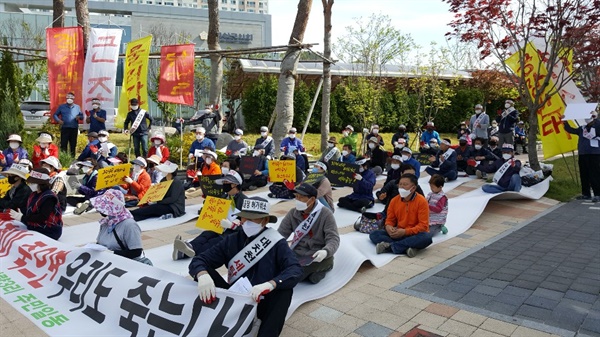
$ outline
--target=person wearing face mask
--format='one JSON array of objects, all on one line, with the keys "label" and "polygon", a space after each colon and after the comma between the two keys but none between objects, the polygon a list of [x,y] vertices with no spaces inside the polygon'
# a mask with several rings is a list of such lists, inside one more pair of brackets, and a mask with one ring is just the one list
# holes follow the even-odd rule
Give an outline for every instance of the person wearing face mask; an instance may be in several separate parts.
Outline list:
[{"label": "person wearing face mask", "polygon": [[519,174],[522,166],[521,161],[514,159],[514,149],[512,144],[504,144],[502,147],[502,158],[495,161],[491,164],[487,165],[479,165],[475,168],[479,171],[486,173],[494,173],[493,180],[493,184],[486,184],[482,186],[482,190],[487,193],[498,193],[508,191],[520,192],[521,188],[521,178]]},{"label": "person wearing face mask", "polygon": [[213,104],[206,104],[204,110],[198,110],[194,115],[189,122],[196,125],[198,120],[206,131],[206,137],[214,143],[216,147],[219,136],[219,128],[222,118],[218,106],[214,106]]},{"label": "person wearing face mask", "polygon": [[451,145],[450,139],[444,139],[441,144],[440,149],[436,155],[429,158],[430,163],[431,161],[431,166],[426,168],[426,172],[431,176],[435,174],[439,174],[445,177],[446,181],[456,180],[458,176],[457,165],[457,155],[455,151],[450,147]]},{"label": "person wearing face mask", "polygon": [[493,136],[494,137],[498,138],[498,134],[499,130],[497,121],[493,120],[495,121],[492,121],[491,125],[488,130],[488,136],[490,140]]},{"label": "person wearing face mask", "polygon": [[160,158],[156,155],[151,155],[146,159],[147,163],[147,167],[146,170],[150,176],[151,178],[151,184],[154,185],[160,183],[163,178],[163,175],[161,171],[155,168],[160,164]]},{"label": "person wearing face mask", "polygon": [[242,185],[242,190],[244,191],[251,190],[249,191],[255,190],[258,188],[266,186],[268,180],[267,178],[269,174],[268,167],[268,160],[265,154],[265,149],[263,144],[259,144],[254,147],[253,157],[259,158],[253,174],[248,178],[245,181]]},{"label": "person wearing face mask", "polygon": [[[269,186],[269,192],[268,197],[272,198],[289,199],[295,198],[292,192],[294,183],[290,182],[275,182]],[[297,184],[303,181],[306,177],[304,171],[296,164],[296,179],[295,183]],[[292,153],[281,156],[281,160],[293,160],[297,157]]]},{"label": "person wearing face mask", "polygon": [[352,150],[357,148],[358,140],[358,133],[354,131],[354,129],[351,125],[347,125],[342,131],[342,137],[340,140],[340,144],[345,145],[349,145],[351,150],[351,152],[354,156],[357,154],[352,152]]},{"label": "person wearing face mask", "polygon": [[99,133],[100,130],[105,130],[106,128],[105,124],[107,116],[107,112],[103,109],[101,109],[101,100],[95,97],[92,101],[92,109],[89,111],[87,113],[86,123],[90,124],[89,131],[91,132],[95,132]]},{"label": "person wearing face mask", "polygon": [[409,135],[406,131],[406,127],[403,123],[398,127],[398,131],[392,136],[392,143],[395,147],[399,143],[400,139],[404,139],[404,144],[402,144],[402,147],[406,146],[405,145],[409,140]]},{"label": "person wearing face mask", "polygon": [[83,196],[67,196],[67,203],[72,206],[75,206],[74,214],[79,215],[91,209],[91,206],[89,200],[99,194],[96,189],[97,177],[97,173],[95,161],[90,157],[86,160],[76,164],[84,175],[80,183],[76,184],[74,187],[77,191],[78,194]]},{"label": "person wearing face mask", "polygon": [[333,267],[335,253],[339,247],[340,239],[335,218],[330,210],[317,200],[318,193],[316,187],[303,182],[294,189],[295,199],[295,207],[290,210],[281,222],[278,231],[283,237],[287,238],[293,235],[289,246],[298,257],[303,270],[300,281],[306,280],[313,284],[319,283]]},{"label": "person wearing face mask", "polygon": [[49,172],[51,179],[50,183],[51,189],[57,196],[63,212],[65,212],[67,207],[67,188],[64,179],[66,175],[66,171],[62,171],[62,166],[57,158],[53,157],[49,157],[41,161],[41,167],[46,168]]},{"label": "person wearing face mask", "polygon": [[423,154],[432,155],[436,155],[440,148],[437,139],[433,138],[429,140],[429,144],[425,144],[424,146],[420,148],[420,153]]},{"label": "person wearing face mask", "polygon": [[515,127],[514,132],[515,155],[519,155],[519,153],[516,146],[521,144],[522,152],[523,154],[527,154],[527,133],[525,129],[524,123],[523,121],[519,121]]},{"label": "person wearing face mask", "polygon": [[459,141],[459,146],[455,150],[456,156],[457,170],[465,172],[468,166],[467,160],[472,158],[473,154],[473,149],[469,145],[467,140],[469,136],[463,136]]},{"label": "person wearing face mask", "polygon": [[374,172],[369,167],[369,158],[358,158],[355,164],[359,165],[359,173],[354,174],[355,181],[353,184],[353,193],[347,196],[340,198],[337,205],[339,207],[362,213],[368,208],[372,208],[374,204],[373,189],[376,182],[376,177]]},{"label": "person wearing face mask", "polygon": [[263,126],[260,128],[260,132],[261,136],[256,140],[255,145],[255,149],[257,145],[261,145],[264,149],[264,153],[267,158],[267,159],[271,160],[274,156],[274,142],[273,138],[268,135],[269,131],[267,127]]},{"label": "person wearing face mask", "polygon": [[436,139],[436,140],[439,145],[441,142],[439,134],[436,130],[435,132],[435,127],[434,123],[431,121],[426,123],[426,130],[422,133],[420,141],[421,141],[421,147],[424,147],[429,144],[431,139]]},{"label": "person wearing face mask", "polygon": [[414,167],[415,173],[414,173],[418,178],[420,177],[421,165],[417,160],[413,158],[412,154],[412,150],[408,147],[404,147],[401,151],[400,156],[401,154],[401,159],[403,164],[410,165],[413,169]]},{"label": "person wearing face mask", "polygon": [[[290,249],[285,239],[274,229],[265,226],[269,223],[275,223],[278,219],[270,213],[270,205],[266,200],[256,197],[245,199],[241,211],[236,214],[240,219],[242,229],[226,237],[212,248],[193,258],[189,266],[189,273],[198,283],[198,291],[200,299],[207,304],[213,303],[216,298],[216,287],[227,289],[241,277],[247,277],[252,287],[250,295],[257,303],[257,317],[260,321],[257,336],[279,336],[283,328],[288,309],[291,302],[294,287],[302,275],[302,269],[295,255]],[[262,248],[261,254],[256,256],[251,263],[236,266],[234,261],[243,260],[244,254],[254,255],[252,248],[257,245]],[[226,280],[215,270],[225,264],[229,272]]]},{"label": "person wearing face mask", "polygon": [[297,128],[293,127],[289,130],[288,135],[288,137],[284,138],[281,143],[280,145],[280,149],[283,153],[284,154],[288,154],[293,152],[293,149],[297,149],[301,152],[302,152],[306,151],[302,143],[302,140],[296,138]]},{"label": "person wearing face mask", "polygon": [[151,218],[162,218],[160,219],[176,218],[185,214],[185,196],[183,184],[180,179],[176,179],[178,165],[167,160],[165,163],[156,166],[156,170],[160,171],[164,177],[161,182],[172,181],[172,182],[163,199],[154,203],[142,206],[131,212],[135,221],[145,220]]},{"label": "person wearing face mask", "polygon": [[376,254],[384,253],[405,254],[411,258],[416,255],[418,250],[424,249],[432,244],[432,236],[429,230],[429,206],[427,200],[420,194],[415,191],[418,185],[418,180],[416,176],[412,174],[403,174],[398,184],[399,195],[392,199],[387,210],[387,216],[385,220],[385,226],[383,230],[376,230],[369,234],[370,239],[376,246]]},{"label": "person wearing face mask", "polygon": [[31,160],[35,169],[41,166],[41,162],[42,160],[50,157],[54,157],[58,159],[59,153],[58,147],[52,143],[52,137],[50,134],[42,132],[36,140],[37,144],[33,146],[33,154]]},{"label": "person wearing face mask", "polygon": [[62,152],[67,152],[67,146],[69,146],[69,151],[74,158],[76,150],[79,122],[84,120],[84,116],[80,106],[74,103],[75,95],[70,91],[66,96],[66,103],[59,106],[53,115],[54,121],[61,125],[61,143],[60,148]]},{"label": "person wearing face mask", "polygon": [[[562,118],[565,131],[578,136],[578,164],[581,182],[581,190],[582,194],[576,198],[579,200],[590,200],[594,202],[600,202],[600,121],[597,117],[598,115],[596,111],[592,111],[589,117],[584,120],[586,124],[575,128],[570,125],[563,115]],[[591,191],[593,191],[594,197],[591,196]]]},{"label": "person wearing face mask", "polygon": [[8,170],[2,173],[7,177],[8,183],[12,186],[9,190],[0,200],[0,210],[4,211],[11,210],[16,210],[22,213],[26,212],[27,201],[32,191],[25,181],[30,171],[26,166],[19,164],[13,164]]},{"label": "person wearing face mask", "polygon": [[387,177],[384,183],[384,185],[388,183],[393,180],[397,181],[400,177],[401,173],[400,172],[400,167],[402,163],[402,157],[399,155],[392,155],[390,163],[390,167],[387,171]]},{"label": "person wearing face mask", "polygon": [[202,152],[206,149],[213,151],[215,151],[215,143],[211,140],[205,137],[206,131],[204,127],[197,127],[195,131],[196,138],[191,144],[188,157],[191,161],[194,157],[199,161],[198,164],[202,161],[201,156],[202,158]]},{"label": "person wearing face mask", "polygon": [[202,156],[203,161],[201,165],[200,171],[200,175],[208,176],[215,175],[222,175],[221,169],[217,161],[218,156],[215,152],[205,149]]},{"label": "person wearing face mask", "polygon": [[370,132],[366,137],[366,139],[376,138],[377,141],[375,142],[379,144],[379,146],[383,146],[386,144],[385,143],[382,137],[379,133],[380,129],[378,125],[374,124],[376,125],[372,125]]},{"label": "person wearing face mask", "polygon": [[[398,179],[391,181],[384,185],[380,190],[376,192],[376,197],[381,203],[385,205],[384,210],[378,213],[368,212],[363,213],[367,218],[374,219],[376,218],[385,219],[387,215],[387,210],[389,206],[391,200],[399,194],[398,185],[401,176],[405,174],[415,174],[415,169],[410,165],[402,163],[399,170],[401,175]],[[416,192],[424,196],[424,193],[421,187],[417,184]],[[355,227],[356,231],[360,231],[360,227]]]},{"label": "person wearing face mask", "polygon": [[160,132],[156,132],[151,138],[152,146],[148,152],[148,156],[157,155],[160,159],[160,163],[163,163],[169,160],[170,153],[169,149],[166,145],[166,139],[164,135]]},{"label": "person wearing face mask", "polygon": [[7,140],[9,147],[2,152],[2,156],[0,156],[0,163],[3,167],[2,170],[5,171],[9,169],[13,164],[17,164],[23,159],[28,159],[28,153],[26,149],[22,147],[22,141],[21,136],[14,134],[10,134]]},{"label": "person wearing face mask", "polygon": [[467,145],[471,145],[471,139],[470,137],[471,131],[467,126],[465,121],[462,121],[459,126],[459,128],[457,134],[457,139],[459,140],[462,138],[464,138],[466,142],[467,140]]},{"label": "person wearing face mask", "polygon": [[130,99],[130,109],[124,122],[125,133],[129,134],[133,141],[134,147],[134,151],[136,158],[141,156],[146,157],[148,152],[148,134],[154,121],[151,115],[145,110],[141,108],[137,98]]},{"label": "person wearing face mask", "polygon": [[113,143],[109,141],[109,135],[108,131],[104,130],[100,130],[98,133],[99,148],[98,157],[98,167],[102,168],[110,166],[115,165],[115,160],[117,156],[118,152],[117,146]]},{"label": "person wearing face mask", "polygon": [[498,143],[499,139],[495,136],[491,136],[488,143],[488,148],[489,152],[491,152],[494,157],[492,160],[495,160],[501,158],[502,156],[501,148],[499,146],[498,148]]},{"label": "person wearing face mask", "polygon": [[100,143],[98,139],[98,134],[95,132],[91,132],[87,133],[88,143],[82,151],[80,155],[78,156],[77,161],[83,161],[88,158],[93,158],[97,160],[99,153],[100,147]]},{"label": "person wearing face mask", "polygon": [[339,161],[341,154],[338,148],[336,147],[337,143],[336,137],[329,137],[327,145],[327,147],[323,152],[319,161],[326,163],[330,161]]},{"label": "person wearing face mask", "polygon": [[147,163],[145,159],[141,157],[138,157],[130,162],[133,164],[131,175],[123,179],[124,183],[118,187],[125,195],[126,205],[128,207],[133,207],[137,205],[139,201],[145,194],[151,186],[151,179],[145,168],[147,167]]},{"label": "person wearing face mask", "polygon": [[370,163],[373,171],[376,175],[380,175],[383,171],[386,166],[387,159],[388,157],[387,152],[383,151],[380,147],[380,143],[376,137],[371,137],[368,141],[368,148],[366,156],[370,158]]},{"label": "person wearing face mask", "polygon": [[[468,175],[477,175],[475,167],[477,165],[476,162],[484,163],[488,163],[497,159],[491,151],[487,148],[483,146],[483,140],[479,138],[474,138],[474,144],[471,155],[471,158],[468,159],[468,165],[465,171]],[[481,179],[482,177],[477,176]]]},{"label": "person wearing face mask", "polygon": [[356,160],[356,158],[352,150],[353,150],[352,145],[346,144],[343,147],[339,161],[346,163],[354,164]]},{"label": "person wearing face mask", "polygon": [[234,214],[242,209],[243,202],[247,197],[241,190],[242,178],[237,171],[232,170],[223,176],[222,183],[224,192],[223,199],[232,199],[236,208],[229,208],[227,217],[220,222],[224,230],[222,235],[212,231],[204,231],[192,240],[187,241],[183,240],[181,235],[177,235],[174,241],[172,257],[174,261],[187,258],[192,258],[202,253],[223,240],[223,238],[233,233],[240,228],[240,221]]},{"label": "person wearing face mask", "polygon": [[469,122],[469,126],[472,132],[472,137],[479,138],[483,141],[483,146],[487,145],[488,139],[488,129],[490,124],[490,120],[488,115],[483,111],[483,107],[480,103],[475,106],[475,114],[472,115]]},{"label": "person wearing face mask", "polygon": [[507,143],[512,145],[514,142],[514,127],[518,120],[518,111],[514,107],[514,101],[510,100],[505,100],[505,108],[501,114],[496,118],[498,125],[498,135],[499,141],[498,146],[503,147],[503,144]]},{"label": "person wearing face mask", "polygon": [[326,176],[327,172],[327,164],[319,161],[314,164],[312,171],[307,177],[306,182],[310,179],[311,183],[317,190],[317,200],[330,209],[334,214],[335,210],[335,205],[333,200],[331,184],[329,180]]},{"label": "person wearing face mask", "polygon": [[242,138],[243,134],[243,130],[237,128],[234,132],[234,138],[227,146],[226,151],[226,155],[230,157],[237,157],[242,156],[246,154],[248,150],[248,145]]},{"label": "person wearing face mask", "polygon": [[62,211],[57,197],[50,188],[50,182],[51,178],[47,169],[43,168],[38,168],[33,170],[26,181],[29,185],[33,192],[30,195],[27,201],[26,209],[24,213],[11,209],[10,214],[11,218],[24,224],[29,230],[38,232],[55,240],[57,240],[61,237],[63,224],[62,217]]}]

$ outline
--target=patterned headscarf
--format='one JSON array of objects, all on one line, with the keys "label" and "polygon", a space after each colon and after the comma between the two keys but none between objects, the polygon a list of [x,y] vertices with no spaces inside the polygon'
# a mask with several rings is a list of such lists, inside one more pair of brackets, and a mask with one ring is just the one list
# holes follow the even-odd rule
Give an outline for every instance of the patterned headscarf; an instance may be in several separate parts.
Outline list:
[{"label": "patterned headscarf", "polygon": [[90,199],[92,206],[100,213],[107,216],[99,220],[100,226],[108,226],[108,232],[111,233],[115,226],[121,222],[128,219],[133,218],[132,214],[125,207],[125,201],[122,191],[110,189],[103,194],[97,197]]}]

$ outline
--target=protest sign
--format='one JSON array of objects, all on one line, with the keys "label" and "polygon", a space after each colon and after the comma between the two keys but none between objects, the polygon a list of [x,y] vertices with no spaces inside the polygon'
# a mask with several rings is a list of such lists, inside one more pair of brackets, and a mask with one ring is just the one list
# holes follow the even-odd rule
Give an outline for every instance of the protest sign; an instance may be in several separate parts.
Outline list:
[{"label": "protest sign", "polygon": [[292,182],[296,182],[296,160],[272,160],[268,162],[269,176],[270,182],[282,182],[286,180]]},{"label": "protest sign", "polygon": [[324,177],[325,175],[325,173],[309,173],[305,179],[304,179],[303,183],[305,183],[316,186],[315,184],[319,183]]},{"label": "protest sign", "polygon": [[6,194],[10,189],[12,185],[8,182],[8,178],[2,178],[4,179],[0,179],[0,198],[4,197]]},{"label": "protest sign", "polygon": [[152,185],[144,195],[140,201],[139,201],[138,205],[142,205],[151,202],[157,202],[162,200],[173,182],[173,179],[168,181],[164,181],[158,184]]},{"label": "protest sign", "polygon": [[233,199],[225,199],[209,196],[208,196],[204,202],[201,212],[196,224],[196,227],[203,229],[209,230],[220,234],[224,231],[220,224],[221,220],[226,219],[229,211],[232,206]]},{"label": "protest sign", "polygon": [[331,161],[328,163],[329,167],[327,174],[327,177],[330,181],[331,185],[335,187],[352,186],[355,181],[354,175],[358,170],[359,165],[353,164],[345,163],[337,161]]},{"label": "protest sign", "polygon": [[431,165],[431,163],[429,160],[429,159],[432,155],[431,154],[423,153],[414,153],[413,152],[412,157],[416,160],[422,165]]},{"label": "protest sign", "polygon": [[222,175],[216,175],[204,176],[198,176],[200,186],[205,196],[222,197],[224,193],[222,184],[217,183],[217,179],[222,178]]},{"label": "protest sign", "polygon": [[242,175],[253,175],[256,169],[257,170],[258,169],[258,165],[260,160],[260,157],[247,156],[242,156],[244,157],[241,157],[239,170]]},{"label": "protest sign", "polygon": [[78,187],[82,180],[85,175],[83,174],[79,174],[81,175],[69,175],[64,177],[65,183],[65,185],[67,189],[67,196],[82,196],[78,191]]},{"label": "protest sign", "polygon": [[96,186],[96,190],[100,190],[106,188],[115,186],[124,183],[123,178],[129,176],[132,164],[128,163],[124,164],[102,168],[98,170],[98,176]]}]

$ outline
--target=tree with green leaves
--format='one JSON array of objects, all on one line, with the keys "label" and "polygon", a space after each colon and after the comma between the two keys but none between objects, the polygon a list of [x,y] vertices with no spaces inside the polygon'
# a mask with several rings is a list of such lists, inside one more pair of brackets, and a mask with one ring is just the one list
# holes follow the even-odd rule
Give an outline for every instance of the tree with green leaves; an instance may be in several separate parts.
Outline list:
[{"label": "tree with green leaves", "polygon": [[19,106],[18,78],[19,68],[14,62],[12,54],[7,50],[3,50],[0,62],[0,125],[3,125],[0,129],[0,144],[1,148],[6,148],[6,140],[11,133],[21,134],[24,126],[24,121]]}]

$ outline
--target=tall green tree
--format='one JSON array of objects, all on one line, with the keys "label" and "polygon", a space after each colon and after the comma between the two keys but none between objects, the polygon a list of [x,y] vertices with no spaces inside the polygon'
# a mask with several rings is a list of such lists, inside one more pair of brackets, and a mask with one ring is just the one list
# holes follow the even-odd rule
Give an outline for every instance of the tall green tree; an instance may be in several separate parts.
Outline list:
[{"label": "tall green tree", "polygon": [[24,126],[24,122],[22,114],[19,107],[18,78],[19,69],[14,62],[12,54],[6,50],[2,52],[2,57],[0,60],[0,125],[3,125],[0,129],[0,144],[1,148],[7,148],[6,140],[11,133],[21,134]]}]

